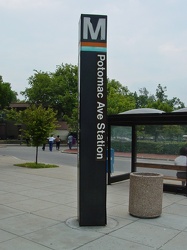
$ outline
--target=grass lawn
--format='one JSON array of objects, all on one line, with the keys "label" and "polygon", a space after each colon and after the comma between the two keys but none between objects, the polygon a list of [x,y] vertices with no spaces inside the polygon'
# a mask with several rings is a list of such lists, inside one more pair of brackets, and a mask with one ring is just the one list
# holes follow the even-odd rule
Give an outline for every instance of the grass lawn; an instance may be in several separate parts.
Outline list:
[{"label": "grass lawn", "polygon": [[51,168],[60,167],[57,165],[51,164],[37,163],[37,164],[34,162],[28,162],[26,163],[14,164],[14,166],[24,167],[27,168],[35,168],[33,169],[42,168]]}]

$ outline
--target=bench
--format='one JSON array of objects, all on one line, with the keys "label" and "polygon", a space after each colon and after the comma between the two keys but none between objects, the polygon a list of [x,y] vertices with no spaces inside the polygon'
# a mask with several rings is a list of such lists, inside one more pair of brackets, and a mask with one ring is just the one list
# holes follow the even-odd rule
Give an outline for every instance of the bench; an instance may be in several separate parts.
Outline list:
[{"label": "bench", "polygon": [[[140,162],[136,162],[135,165],[136,167],[143,168],[160,169],[164,170],[168,170],[181,171],[185,172],[187,171],[187,167],[186,166],[182,166],[169,164],[162,164],[150,163]],[[186,178],[178,178],[174,176],[167,176],[165,175],[162,177],[166,180],[178,181],[182,181],[182,185],[183,184],[187,182]]]}]

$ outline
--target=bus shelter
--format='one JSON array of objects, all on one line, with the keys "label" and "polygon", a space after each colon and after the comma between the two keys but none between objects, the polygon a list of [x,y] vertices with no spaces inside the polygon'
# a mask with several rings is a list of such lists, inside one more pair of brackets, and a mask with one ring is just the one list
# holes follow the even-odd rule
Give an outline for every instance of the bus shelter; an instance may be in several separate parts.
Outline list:
[{"label": "bus shelter", "polygon": [[[187,107],[173,112],[167,113],[163,111],[154,109],[148,109],[135,109],[122,113],[108,116],[108,159],[111,159],[111,152],[113,152],[114,158],[112,161],[108,161],[108,185],[109,184],[126,180],[130,178],[130,173],[135,172],[156,172],[164,175],[164,191],[187,193],[186,183],[187,181],[187,159],[186,162],[186,166],[176,167],[175,160],[179,155],[180,148],[187,146]],[[177,173],[181,171],[185,172],[185,180],[177,178]]]}]

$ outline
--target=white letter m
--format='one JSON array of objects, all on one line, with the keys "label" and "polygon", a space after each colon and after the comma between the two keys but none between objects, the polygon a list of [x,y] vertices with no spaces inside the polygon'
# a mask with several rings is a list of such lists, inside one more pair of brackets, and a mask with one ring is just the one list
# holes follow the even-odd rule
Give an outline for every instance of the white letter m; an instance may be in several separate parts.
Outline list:
[{"label": "white letter m", "polygon": [[105,40],[105,33],[106,19],[102,18],[99,19],[96,27],[95,31],[94,31],[92,23],[90,21],[91,18],[89,17],[84,17],[83,35],[83,39],[88,39],[88,29],[90,33],[90,35],[92,40],[97,40],[99,33],[100,29],[101,31],[101,36],[100,40]]}]

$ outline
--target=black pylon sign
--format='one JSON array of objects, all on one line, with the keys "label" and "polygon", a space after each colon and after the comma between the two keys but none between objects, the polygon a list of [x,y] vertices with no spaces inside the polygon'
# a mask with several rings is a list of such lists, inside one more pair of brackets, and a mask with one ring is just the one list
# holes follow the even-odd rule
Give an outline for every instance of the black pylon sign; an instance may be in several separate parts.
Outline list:
[{"label": "black pylon sign", "polygon": [[79,94],[79,128],[78,151],[78,218],[80,226],[101,226],[106,225],[106,159],[107,137],[107,53],[107,16],[103,15],[91,15],[83,14],[80,19],[79,28]]}]

